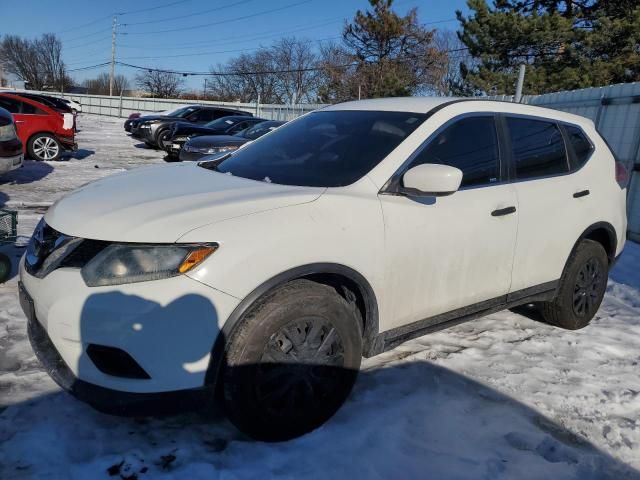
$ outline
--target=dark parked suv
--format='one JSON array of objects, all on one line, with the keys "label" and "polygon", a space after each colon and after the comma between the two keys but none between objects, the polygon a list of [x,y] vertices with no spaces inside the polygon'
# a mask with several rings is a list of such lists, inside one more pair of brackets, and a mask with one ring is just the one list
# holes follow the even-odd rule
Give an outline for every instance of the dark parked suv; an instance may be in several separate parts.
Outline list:
[{"label": "dark parked suv", "polygon": [[131,132],[133,136],[142,140],[149,146],[155,148],[165,148],[171,134],[170,131],[171,126],[177,121],[195,124],[204,124],[225,116],[239,115],[246,116],[252,116],[252,114],[247,112],[219,107],[200,105],[192,105],[166,115],[143,117],[131,123]]}]

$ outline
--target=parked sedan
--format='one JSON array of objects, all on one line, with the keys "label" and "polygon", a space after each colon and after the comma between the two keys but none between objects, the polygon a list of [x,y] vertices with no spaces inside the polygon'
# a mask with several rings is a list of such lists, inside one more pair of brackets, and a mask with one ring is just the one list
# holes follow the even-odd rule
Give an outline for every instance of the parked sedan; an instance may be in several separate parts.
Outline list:
[{"label": "parked sedan", "polygon": [[178,157],[182,148],[187,141],[194,137],[208,135],[234,135],[254,125],[267,120],[248,116],[226,116],[218,119],[201,126],[178,122],[173,125],[171,131],[171,135],[163,145],[170,157]]},{"label": "parked sedan", "polygon": [[251,114],[243,111],[218,107],[202,105],[194,105],[181,112],[179,118],[160,116],[155,118],[142,120],[136,130],[132,129],[132,135],[143,140],[149,146],[156,148],[164,148],[171,134],[170,129],[176,121],[197,125],[205,124],[219,118],[233,115],[252,116]]},{"label": "parked sedan", "polygon": [[45,160],[50,161],[57,160],[65,150],[76,150],[77,146],[74,136],[74,124],[72,115],[64,115],[60,112],[44,104],[25,97],[6,93],[0,93],[0,107],[9,111],[12,115],[15,122],[18,136],[24,145],[24,149],[32,159],[41,161]]},{"label": "parked sedan", "polygon": [[210,155],[237,150],[241,146],[260,137],[286,123],[282,121],[263,121],[234,135],[212,135],[198,136],[188,140],[180,151],[179,155],[180,161],[198,161]]},{"label": "parked sedan", "polygon": [[13,118],[10,112],[0,107],[0,174],[21,167],[23,162],[23,145],[17,135]]}]

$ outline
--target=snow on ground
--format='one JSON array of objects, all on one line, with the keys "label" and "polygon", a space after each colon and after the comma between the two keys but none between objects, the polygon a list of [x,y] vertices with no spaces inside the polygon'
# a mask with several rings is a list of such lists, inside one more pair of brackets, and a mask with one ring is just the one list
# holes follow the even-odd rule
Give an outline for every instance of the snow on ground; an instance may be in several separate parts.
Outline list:
[{"label": "snow on ground", "polygon": [[[640,478],[640,245],[630,243],[613,271],[603,306],[589,328],[577,332],[563,331],[535,321],[534,311],[502,312],[403,344],[394,350],[364,362],[363,371],[349,401],[327,425],[299,439],[281,444],[256,443],[240,435],[217,411],[206,417],[194,414],[165,418],[125,419],[99,414],[59,390],[40,368],[27,342],[24,317],[16,299],[17,279],[0,286],[0,478],[89,478],[158,479],[329,478],[542,479],[604,479]],[[24,168],[0,179],[0,202],[20,208],[20,244],[25,241],[48,202],[89,181],[123,169],[163,162],[161,153],[135,147],[137,143],[123,133],[120,120],[83,115],[80,124],[80,152],[68,161],[37,164],[29,161]],[[23,249],[12,248],[17,256]]]}]

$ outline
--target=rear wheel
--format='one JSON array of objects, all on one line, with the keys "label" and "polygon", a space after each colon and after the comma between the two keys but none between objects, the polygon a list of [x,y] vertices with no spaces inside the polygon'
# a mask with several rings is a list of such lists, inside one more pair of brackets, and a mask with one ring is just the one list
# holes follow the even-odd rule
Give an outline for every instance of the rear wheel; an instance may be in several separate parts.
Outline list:
[{"label": "rear wheel", "polygon": [[334,414],[347,398],[354,384],[360,367],[362,346],[361,319],[358,311],[331,287],[306,280],[295,280],[269,294],[254,306],[228,340],[222,375],[223,399],[225,410],[230,420],[243,432],[259,440],[279,441],[297,437],[320,426]]},{"label": "rear wheel", "polygon": [[587,326],[596,313],[602,301],[606,289],[608,274],[608,259],[605,251],[601,244],[592,240],[583,240],[577,247],[570,257],[562,277],[556,298],[550,302],[542,302],[540,306],[545,321],[553,325],[572,330],[576,330]]},{"label": "rear wheel", "polygon": [[27,148],[30,157],[35,160],[40,161],[55,161],[61,156],[63,149],[61,144],[53,135],[46,133],[42,133],[34,136],[28,141]]}]

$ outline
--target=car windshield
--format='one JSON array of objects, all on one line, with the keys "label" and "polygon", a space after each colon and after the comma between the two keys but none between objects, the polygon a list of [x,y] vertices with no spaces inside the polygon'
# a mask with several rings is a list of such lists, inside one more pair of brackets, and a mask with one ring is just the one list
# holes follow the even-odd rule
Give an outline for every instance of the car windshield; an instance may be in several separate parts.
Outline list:
[{"label": "car windshield", "polygon": [[254,140],[274,129],[278,127],[282,123],[278,122],[261,122],[236,134],[236,135],[250,140]]},{"label": "car windshield", "polygon": [[189,107],[184,107],[178,108],[178,109],[167,114],[165,115],[167,116],[174,117],[183,118],[187,116],[191,113],[196,110],[197,107],[187,106]]},{"label": "car windshield", "polygon": [[[337,187],[351,184],[366,174],[391,152],[427,118],[426,114],[402,112],[364,111],[320,111],[312,113],[279,128],[271,134],[239,150],[213,166],[216,171],[255,180],[287,185],[329,187]],[[203,168],[213,168],[203,164]]]},{"label": "car windshield", "polygon": [[228,117],[221,117],[204,125],[209,128],[220,129],[225,129],[230,127],[239,122],[243,118],[241,117],[226,116]]}]

